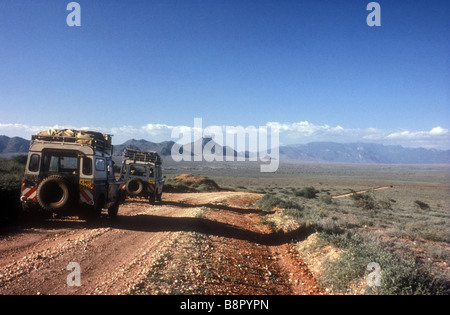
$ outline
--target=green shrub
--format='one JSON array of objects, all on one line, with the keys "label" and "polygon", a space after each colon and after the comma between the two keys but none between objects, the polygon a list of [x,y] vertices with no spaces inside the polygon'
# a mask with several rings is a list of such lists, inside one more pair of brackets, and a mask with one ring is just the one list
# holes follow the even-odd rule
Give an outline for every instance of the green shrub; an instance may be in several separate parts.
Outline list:
[{"label": "green shrub", "polygon": [[10,159],[15,163],[20,165],[25,166],[27,161],[28,157],[27,155],[17,155],[19,156],[15,156]]},{"label": "green shrub", "polygon": [[428,204],[419,200],[416,200],[415,203],[421,210],[430,210],[431,208]]},{"label": "green shrub", "polygon": [[15,158],[11,159],[0,159],[0,220],[6,217],[10,217],[17,213],[20,208],[20,204],[19,200],[21,193],[21,182],[24,172],[24,164],[23,159]]},{"label": "green shrub", "polygon": [[222,190],[218,184],[213,180],[206,177],[197,177],[193,175],[179,175],[179,176],[167,179],[165,183],[165,191],[170,192],[213,192]]},{"label": "green shrub", "polygon": [[299,205],[293,201],[288,199],[282,199],[270,194],[266,194],[254,204],[264,210],[269,211],[277,207],[283,209],[290,209],[303,210],[303,207]]},{"label": "green shrub", "polygon": [[392,210],[392,200],[388,199],[384,199],[379,202],[379,207],[380,205],[381,209],[390,210]]},{"label": "green shrub", "polygon": [[283,212],[283,215],[288,216],[300,222],[303,216],[302,209],[300,209],[290,208]]},{"label": "green shrub", "polygon": [[321,200],[323,202],[328,205],[329,205],[333,204],[333,200],[332,196],[327,195],[327,196],[322,197]]},{"label": "green shrub", "polygon": [[343,252],[337,261],[329,262],[319,280],[325,286],[332,287],[340,292],[347,292],[350,288],[351,284],[365,279],[370,272],[366,269],[369,263],[375,262],[381,266],[381,285],[378,287],[368,287],[366,293],[372,294],[395,295],[432,295],[445,294],[449,288],[449,283],[445,280],[434,277],[429,270],[426,270],[413,260],[404,258],[384,248],[379,244],[358,238],[348,233],[342,234],[334,234],[320,233],[319,237],[329,243],[343,250]]},{"label": "green shrub", "polygon": [[310,199],[315,199],[317,195],[317,193],[319,193],[320,192],[313,187],[306,187],[299,191],[293,190],[294,195],[298,197],[302,197]]},{"label": "green shrub", "polygon": [[359,193],[354,193],[351,197],[354,201],[355,202],[355,206],[359,207],[365,210],[372,210],[377,208],[377,204],[373,196],[369,193],[357,194]]}]

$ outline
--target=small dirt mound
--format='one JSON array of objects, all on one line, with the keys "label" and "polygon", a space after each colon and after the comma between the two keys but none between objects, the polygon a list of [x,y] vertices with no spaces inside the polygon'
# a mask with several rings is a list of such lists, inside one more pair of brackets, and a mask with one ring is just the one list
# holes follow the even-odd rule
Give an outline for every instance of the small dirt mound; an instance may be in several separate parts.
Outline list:
[{"label": "small dirt mound", "polygon": [[168,192],[213,192],[222,190],[217,183],[213,180],[206,177],[197,176],[190,174],[182,174],[171,178],[166,181],[165,190]]}]

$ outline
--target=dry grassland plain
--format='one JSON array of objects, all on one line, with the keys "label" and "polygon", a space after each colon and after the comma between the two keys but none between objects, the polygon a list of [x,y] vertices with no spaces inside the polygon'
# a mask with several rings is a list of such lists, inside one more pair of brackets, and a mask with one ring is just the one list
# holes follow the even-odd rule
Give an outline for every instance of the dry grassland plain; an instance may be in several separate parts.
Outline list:
[{"label": "dry grassland plain", "polygon": [[[270,225],[273,230],[285,233],[302,227],[309,231],[310,237],[299,241],[293,240],[291,244],[299,253],[323,286],[331,293],[358,294],[364,293],[379,294],[448,294],[450,279],[450,165],[367,165],[284,162],[275,174],[259,173],[259,165],[248,163],[194,164],[165,165],[168,178],[173,174],[188,173],[211,178],[222,188],[261,193],[262,199],[256,205],[269,211],[267,215],[261,216],[261,222]],[[380,266],[380,282],[378,286],[369,286],[367,280],[370,275],[367,265],[374,262]]]}]

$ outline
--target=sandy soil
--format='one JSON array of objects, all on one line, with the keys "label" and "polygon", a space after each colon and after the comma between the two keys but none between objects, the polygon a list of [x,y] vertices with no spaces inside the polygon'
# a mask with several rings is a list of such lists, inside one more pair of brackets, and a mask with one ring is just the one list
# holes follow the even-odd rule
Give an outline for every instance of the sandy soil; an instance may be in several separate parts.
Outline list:
[{"label": "sandy soil", "polygon": [[[50,219],[27,222],[0,230],[0,294],[43,294],[47,295],[70,294],[264,294],[322,294],[309,270],[290,245],[292,239],[305,239],[308,235],[307,231],[298,230],[288,234],[276,234],[260,222],[263,211],[250,207],[261,195],[242,192],[215,192],[209,193],[165,194],[162,203],[154,205],[138,200],[129,200],[119,209],[119,217],[115,222],[105,217],[90,223],[73,218]],[[76,262],[81,268],[81,286],[69,286],[67,280],[73,270],[66,267],[72,262]]]}]

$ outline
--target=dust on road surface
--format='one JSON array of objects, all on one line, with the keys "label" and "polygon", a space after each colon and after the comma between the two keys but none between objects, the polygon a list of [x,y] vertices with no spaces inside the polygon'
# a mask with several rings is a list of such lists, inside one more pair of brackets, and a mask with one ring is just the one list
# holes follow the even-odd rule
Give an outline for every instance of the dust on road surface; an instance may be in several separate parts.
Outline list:
[{"label": "dust on road surface", "polygon": [[[208,193],[165,194],[162,204],[151,205],[144,201],[130,200],[121,206],[117,222],[104,218],[91,223],[71,218],[42,220],[2,230],[0,236],[0,294],[44,294],[48,295],[67,294],[239,294],[245,295],[268,294],[322,294],[309,270],[289,244],[293,238],[299,239],[307,237],[305,231],[299,230],[285,234],[272,232],[268,226],[260,223],[264,212],[251,206],[261,195],[243,192],[215,192]],[[80,265],[81,286],[69,286],[67,280],[73,270],[67,268],[72,261]]]}]

